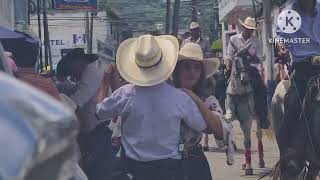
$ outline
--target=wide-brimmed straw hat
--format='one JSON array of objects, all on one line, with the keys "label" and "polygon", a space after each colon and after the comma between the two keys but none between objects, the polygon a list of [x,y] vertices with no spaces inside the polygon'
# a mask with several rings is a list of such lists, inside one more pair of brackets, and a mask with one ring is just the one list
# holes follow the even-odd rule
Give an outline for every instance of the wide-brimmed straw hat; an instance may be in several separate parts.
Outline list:
[{"label": "wide-brimmed straw hat", "polygon": [[99,56],[95,54],[86,54],[83,48],[76,48],[74,49],[73,49],[62,58],[61,61],[78,61],[80,57],[81,58],[82,58],[90,63],[91,63],[99,59]]},{"label": "wide-brimmed straw hat", "polygon": [[190,30],[197,28],[200,28],[200,25],[196,22],[192,22],[190,25]]},{"label": "wide-brimmed straw hat", "polygon": [[205,77],[208,78],[210,77],[217,72],[220,66],[220,62],[218,58],[214,58],[204,59],[202,50],[200,45],[199,45],[195,43],[187,43],[187,44],[183,46],[179,52],[179,54],[178,61],[187,60],[191,60],[198,61],[202,63],[204,68]]},{"label": "wide-brimmed straw hat", "polygon": [[177,62],[179,48],[179,44],[177,39],[173,36],[169,35],[157,36],[148,35],[144,35],[137,38],[132,38],[125,41],[119,46],[116,57],[117,59],[116,63],[119,72],[122,77],[127,81],[132,84],[140,86],[152,86],[160,83],[168,79],[174,70]]},{"label": "wide-brimmed straw hat", "polygon": [[255,18],[249,17],[247,17],[243,23],[243,21],[239,19],[239,23],[244,27],[248,29],[255,30],[256,30],[256,23]]}]

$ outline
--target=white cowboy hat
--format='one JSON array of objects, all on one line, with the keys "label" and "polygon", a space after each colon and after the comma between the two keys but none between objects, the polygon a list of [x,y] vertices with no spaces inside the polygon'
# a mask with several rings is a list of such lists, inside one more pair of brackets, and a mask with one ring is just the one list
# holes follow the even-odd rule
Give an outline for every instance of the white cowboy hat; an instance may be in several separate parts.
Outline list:
[{"label": "white cowboy hat", "polygon": [[243,21],[239,19],[239,23],[244,27],[248,29],[255,30],[256,30],[256,23],[255,18],[249,17],[247,17],[243,23]]},{"label": "white cowboy hat", "polygon": [[177,39],[173,36],[169,35],[157,36],[148,35],[144,35],[137,38],[132,38],[125,41],[119,46],[116,57],[117,59],[116,63],[119,72],[122,77],[127,81],[132,84],[140,86],[152,86],[160,83],[168,79],[174,70],[177,62],[179,48],[179,44]]},{"label": "white cowboy hat", "polygon": [[197,28],[201,27],[200,26],[197,22],[192,22],[190,25],[190,30]]},{"label": "white cowboy hat", "polygon": [[220,62],[218,58],[214,58],[204,59],[203,57],[203,53],[201,48],[200,45],[199,45],[195,43],[187,43],[187,44],[183,46],[179,52],[178,61],[185,60],[194,60],[203,63],[204,71],[206,79],[210,77],[217,72],[220,66]]}]

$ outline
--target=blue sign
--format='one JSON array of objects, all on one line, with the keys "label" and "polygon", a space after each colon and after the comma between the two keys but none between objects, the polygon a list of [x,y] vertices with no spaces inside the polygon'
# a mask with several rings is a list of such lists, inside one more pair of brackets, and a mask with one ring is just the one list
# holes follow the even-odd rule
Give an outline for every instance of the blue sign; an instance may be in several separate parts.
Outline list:
[{"label": "blue sign", "polygon": [[55,0],[55,9],[66,10],[80,10],[78,9],[85,10],[96,10],[97,8],[97,0]]}]

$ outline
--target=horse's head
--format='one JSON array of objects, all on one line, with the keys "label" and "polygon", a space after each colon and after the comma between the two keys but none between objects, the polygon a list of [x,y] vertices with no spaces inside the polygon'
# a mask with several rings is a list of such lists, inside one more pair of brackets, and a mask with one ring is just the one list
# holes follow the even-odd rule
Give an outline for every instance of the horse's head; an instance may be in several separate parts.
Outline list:
[{"label": "horse's head", "polygon": [[241,83],[246,84],[250,81],[250,78],[248,72],[248,68],[250,65],[250,57],[251,57],[248,51],[248,50],[251,46],[251,42],[246,45],[240,48],[237,48],[231,43],[234,47],[236,51],[234,60],[233,69],[233,74],[239,77],[237,78],[241,80]]},{"label": "horse's head", "polygon": [[248,83],[250,79],[249,80],[248,70],[244,62],[244,59],[240,57],[235,57],[234,60],[234,66],[233,71],[234,69],[234,75],[238,77],[241,81],[241,83],[246,84]]}]

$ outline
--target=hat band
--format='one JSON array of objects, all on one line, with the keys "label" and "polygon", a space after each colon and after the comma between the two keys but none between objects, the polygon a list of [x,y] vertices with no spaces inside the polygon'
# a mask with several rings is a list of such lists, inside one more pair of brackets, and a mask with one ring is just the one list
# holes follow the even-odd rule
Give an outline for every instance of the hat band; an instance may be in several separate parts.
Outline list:
[{"label": "hat band", "polygon": [[244,24],[244,26],[246,26],[254,28],[256,27],[248,24]]},{"label": "hat band", "polygon": [[163,54],[162,55],[162,51],[161,50],[160,56],[155,64],[153,64],[149,66],[143,66],[138,63],[136,63],[138,67],[143,68],[151,68],[156,66],[161,62]]}]

